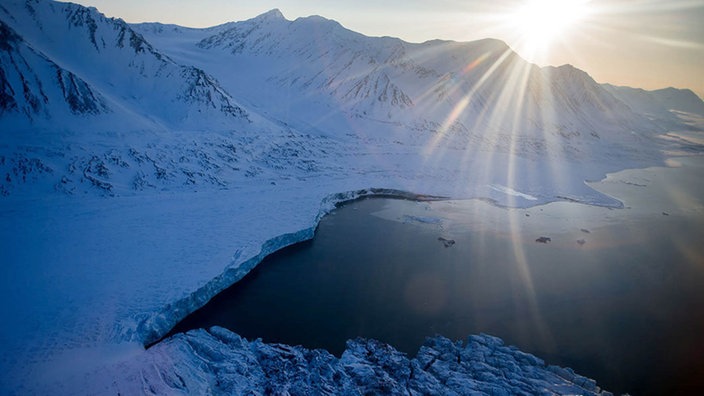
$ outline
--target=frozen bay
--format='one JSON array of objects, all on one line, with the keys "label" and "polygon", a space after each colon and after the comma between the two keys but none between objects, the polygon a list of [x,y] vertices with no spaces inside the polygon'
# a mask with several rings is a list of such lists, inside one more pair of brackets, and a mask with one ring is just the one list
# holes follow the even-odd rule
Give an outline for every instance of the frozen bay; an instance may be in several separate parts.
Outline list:
[{"label": "frozen bay", "polygon": [[[677,393],[698,389],[702,372],[693,362],[701,360],[702,343],[699,336],[704,330],[704,252],[698,242],[704,234],[704,192],[698,180],[704,164],[700,156],[670,160],[671,168],[658,167],[617,172],[590,186],[625,203],[621,210],[561,201],[528,208],[502,208],[482,200],[416,202],[404,200],[374,199],[353,202],[323,218],[312,241],[288,248],[269,257],[249,275],[186,320],[176,330],[217,325],[227,327],[248,338],[328,350],[339,355],[344,350],[346,340],[361,336],[379,339],[413,356],[427,336],[438,334],[455,339],[482,332],[502,337],[505,341],[546,359],[549,363],[572,367],[612,391],[639,394]],[[535,242],[541,235],[551,239],[545,244]]]}]

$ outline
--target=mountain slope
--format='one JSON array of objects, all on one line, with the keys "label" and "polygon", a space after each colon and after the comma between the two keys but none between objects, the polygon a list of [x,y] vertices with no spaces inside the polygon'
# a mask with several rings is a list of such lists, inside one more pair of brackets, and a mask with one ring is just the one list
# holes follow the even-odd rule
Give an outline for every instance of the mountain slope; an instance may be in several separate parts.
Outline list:
[{"label": "mountain slope", "polygon": [[31,119],[38,116],[47,116],[51,113],[82,115],[94,115],[108,112],[108,107],[104,98],[92,88],[89,84],[71,72],[60,67],[55,63],[41,54],[35,51],[18,35],[10,27],[0,20],[0,115],[7,113],[19,113]]},{"label": "mountain slope", "polygon": [[[134,194],[146,190],[226,187],[262,175],[275,179],[296,173],[336,175],[348,168],[364,174],[372,165],[361,162],[372,144],[382,152],[425,157],[424,164],[449,175],[459,171],[443,157],[448,149],[458,152],[462,160],[461,171],[475,186],[516,183],[517,174],[475,173],[469,167],[469,157],[484,169],[505,169],[498,153],[551,162],[570,161],[584,175],[601,174],[601,170],[660,161],[659,143],[651,138],[662,128],[637,113],[585,73],[570,66],[539,68],[524,61],[502,42],[489,39],[466,43],[436,40],[414,45],[390,37],[372,38],[346,29],[336,22],[317,16],[288,21],[277,9],[250,20],[203,29],[194,29],[156,23],[131,25],[77,5],[38,0],[12,1],[0,4],[0,19],[5,27],[2,92],[5,114],[0,121],[10,133],[1,154],[0,171],[6,176],[0,185],[2,195],[29,193],[32,185],[41,185],[38,191],[97,192],[102,195]],[[49,140],[36,133],[21,137],[25,141],[8,138],[16,132],[34,129],[15,120],[25,118],[48,134],[65,131]],[[521,175],[525,189],[554,184],[544,172]],[[349,162],[331,164],[321,160],[340,149],[350,154]],[[202,136],[196,140],[187,131],[198,131]],[[27,148],[29,135],[35,143]]]},{"label": "mountain slope", "polygon": [[[194,125],[225,125],[230,120],[246,118],[246,113],[222,87],[210,76],[201,70],[189,65],[180,65],[155,49],[122,20],[106,18],[96,10],[68,3],[59,3],[39,0],[19,1],[12,0],[0,5],[0,20],[22,38],[26,46],[91,86],[91,93],[96,91],[111,101],[111,110],[123,112],[172,127]],[[38,65],[25,62],[30,69],[39,69]]]},{"label": "mountain slope", "polygon": [[221,26],[211,32],[187,32],[150,25],[134,25],[150,42],[176,59],[193,62],[214,75],[229,89],[254,106],[298,128],[316,128],[345,135],[344,125],[362,123],[361,129],[375,129],[375,137],[381,139],[405,131],[404,139],[421,145],[441,143],[461,149],[506,151],[529,156],[562,153],[571,156],[583,156],[635,146],[660,128],[616,98],[585,73],[569,66],[542,68],[527,63],[502,42],[490,40],[462,43],[436,40],[420,44],[407,43],[395,38],[372,38],[347,30],[336,22],[315,16],[289,21],[276,9],[253,19]]},{"label": "mountain slope", "polygon": [[644,115],[664,128],[671,129],[679,129],[683,128],[682,115],[694,115],[700,117],[704,117],[704,102],[695,94],[691,90],[683,89],[668,88],[651,91],[647,91],[642,89],[604,84],[604,88],[635,111]]}]

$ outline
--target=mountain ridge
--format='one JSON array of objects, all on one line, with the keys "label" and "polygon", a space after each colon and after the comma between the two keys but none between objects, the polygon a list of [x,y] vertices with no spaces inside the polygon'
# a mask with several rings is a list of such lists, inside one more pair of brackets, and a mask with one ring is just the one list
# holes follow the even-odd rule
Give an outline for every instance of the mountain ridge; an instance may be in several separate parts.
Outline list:
[{"label": "mountain ridge", "polygon": [[[267,110],[274,108],[285,109],[283,114],[274,112],[269,114],[294,126],[307,125],[306,119],[295,119],[305,109],[306,118],[325,118],[330,111],[340,112],[349,117],[394,125],[414,132],[409,138],[419,140],[442,138],[466,146],[472,141],[482,141],[489,146],[501,144],[495,137],[512,139],[525,136],[532,147],[545,146],[557,151],[565,147],[571,152],[581,151],[578,145],[592,144],[578,136],[605,137],[616,139],[613,144],[630,146],[631,132],[651,134],[661,131],[660,127],[642,115],[636,113],[593,80],[589,75],[570,66],[540,68],[525,61],[500,40],[488,39],[464,43],[437,40],[414,44],[387,37],[369,37],[348,30],[337,23],[321,17],[299,18],[293,21],[278,18],[256,17],[245,21],[233,23],[214,34],[194,39],[174,35],[166,37],[144,31],[146,37],[165,52],[175,56],[190,54],[198,65],[213,74],[230,90],[238,89],[245,100],[263,108],[263,102],[271,103]],[[336,125],[324,124],[325,129],[334,130]]]},{"label": "mountain ridge", "polygon": [[[663,114],[669,115],[667,126],[678,125],[677,116],[659,106],[655,116],[645,115],[625,98],[597,84],[587,73],[568,65],[540,68],[521,59],[506,43],[491,38],[467,43],[438,40],[412,44],[392,37],[367,37],[319,15],[289,21],[276,9],[251,19],[201,29],[149,23],[131,25],[79,5],[38,0],[13,0],[0,7],[0,21],[15,33],[30,50],[62,69],[60,81],[51,71],[38,75],[43,91],[52,86],[57,94],[47,98],[87,109],[82,115],[47,104],[41,114],[24,105],[29,121],[21,111],[12,116],[13,102],[24,103],[22,78],[2,79],[4,115],[0,120],[11,130],[56,130],[56,124],[85,140],[85,131],[100,135],[100,150],[63,143],[49,151],[65,151],[65,147],[83,147],[80,152],[66,152],[63,164],[55,158],[34,158],[57,172],[37,175],[39,179],[52,177],[55,190],[76,192],[81,180],[98,187],[99,194],[137,193],[145,188],[191,188],[196,180],[221,187],[239,180],[238,171],[209,175],[212,169],[235,169],[227,149],[218,148],[206,156],[224,159],[222,163],[212,160],[184,167],[174,146],[199,151],[204,147],[235,147],[245,152],[250,136],[285,135],[325,137],[318,152],[334,141],[343,146],[358,147],[359,141],[402,142],[410,147],[441,147],[478,153],[504,152],[529,158],[546,157],[580,162],[625,155],[639,163],[642,157],[657,162],[657,144],[642,144],[664,129]],[[303,152],[281,148],[289,143],[272,141],[271,147],[260,146],[242,171],[248,175],[262,174],[271,165],[298,162]],[[150,149],[135,140],[139,130],[152,135],[144,141],[173,140],[169,150],[143,158]],[[26,179],[17,165],[8,169],[2,195],[20,192],[19,180]],[[23,150],[9,147],[5,157],[24,163],[31,160]],[[188,136],[196,131],[216,141],[195,147]],[[94,157],[101,158],[107,172],[99,179],[93,176]],[[222,135],[212,136],[211,130],[224,132],[232,142],[223,144]],[[134,130],[128,142],[105,136],[119,136]],[[12,61],[3,60],[3,75],[8,77]],[[304,169],[321,162],[309,157]],[[76,174],[74,163],[87,170]],[[28,64],[27,73],[40,69]],[[169,175],[179,183],[165,183]],[[115,152],[122,152],[114,165]]]},{"label": "mountain ridge", "polygon": [[[437,40],[411,44],[392,37],[367,37],[319,15],[289,21],[276,9],[249,20],[200,29],[150,23],[132,25],[79,5],[38,0],[11,0],[0,6],[0,20],[3,24],[2,78],[3,124],[8,133],[4,170],[3,195],[14,194],[31,186],[17,180],[47,180],[46,190],[74,193],[83,189],[109,195],[137,193],[146,189],[192,188],[200,183],[220,188],[240,181],[239,171],[247,175],[278,174],[284,164],[311,171],[322,168],[314,153],[330,152],[330,143],[363,151],[360,142],[399,144],[429,153],[428,146],[485,155],[497,152],[531,158],[545,157],[585,163],[623,156],[637,163],[659,161],[658,143],[651,138],[667,128],[681,125],[677,116],[661,105],[647,115],[626,96],[597,84],[587,73],[568,65],[540,68],[521,59],[506,43],[493,39],[464,42]],[[60,131],[71,138],[57,136],[40,145],[49,144],[48,152],[63,152],[63,161],[56,156],[28,154],[17,131]],[[15,41],[35,57],[24,63],[13,60]],[[176,147],[211,159],[186,165]],[[229,146],[250,153],[248,163],[235,165]],[[251,148],[252,141],[288,135],[296,136],[292,143],[274,139]],[[319,139],[320,146],[306,152],[302,142],[309,136]],[[153,149],[138,140],[169,149],[146,155]],[[194,133],[202,133],[204,142],[189,141]],[[99,162],[106,171],[99,178],[94,175]],[[54,169],[30,177],[21,172]],[[33,161],[41,163],[40,167],[19,166]],[[20,74],[11,65],[26,64]]]},{"label": "mountain ridge", "polygon": [[[121,19],[107,18],[96,10],[69,3],[60,3],[31,0],[26,2],[12,1],[5,4],[0,9],[0,19],[21,36],[28,46],[87,83],[105,97],[110,97],[112,111],[126,111],[146,120],[157,118],[159,123],[170,125],[178,124],[196,113],[215,111],[229,117],[246,118],[246,113],[237,106],[230,94],[224,91],[211,76],[189,65],[180,65],[155,49]],[[174,112],[162,105],[165,101],[173,106]],[[123,114],[124,121],[130,120],[129,115]],[[197,123],[205,121],[201,118]]]},{"label": "mountain ridge", "polygon": [[[407,91],[398,80],[408,70],[418,81],[431,76],[441,81],[432,81],[425,91],[440,90],[443,82],[462,74],[462,69],[478,59],[457,61],[457,55],[462,51],[470,54],[479,52],[485,59],[485,66],[475,65],[477,69],[462,91],[475,92],[482,107],[486,107],[489,94],[476,87],[476,82],[485,79],[489,70],[505,69],[496,80],[508,80],[508,74],[517,68],[525,69],[527,73],[536,74],[536,68],[526,63],[516,66],[520,58],[504,42],[489,39],[466,43],[442,41],[431,41],[421,44],[410,44],[394,38],[370,38],[348,30],[335,22],[320,17],[300,18],[293,21],[257,17],[238,24],[233,24],[231,28],[201,40],[196,45],[202,49],[218,49],[228,50],[234,55],[246,52],[250,56],[267,55],[282,59],[291,54],[298,55],[300,59],[293,64],[304,64],[315,61],[324,63],[310,78],[302,79],[306,70],[285,71],[274,77],[280,85],[297,84],[304,89],[312,86],[315,90],[328,90],[339,99],[361,99],[354,93],[365,92],[364,98],[371,96],[381,102],[386,96],[367,87],[380,85],[388,86],[395,94],[390,107],[402,104],[409,108],[412,103],[417,103]],[[422,52],[432,52],[447,60],[456,59],[454,66],[441,68],[422,58]],[[353,106],[361,113],[374,111],[371,105],[359,100]],[[298,38],[302,29],[315,41],[314,45],[306,45]],[[362,75],[357,79],[347,77],[355,72]],[[373,66],[364,69],[360,63],[366,63]],[[496,91],[495,83],[488,91]],[[498,63],[508,63],[509,68]],[[327,70],[324,76],[319,70]],[[355,45],[368,50],[357,49]],[[318,52],[315,48],[324,48]]]}]

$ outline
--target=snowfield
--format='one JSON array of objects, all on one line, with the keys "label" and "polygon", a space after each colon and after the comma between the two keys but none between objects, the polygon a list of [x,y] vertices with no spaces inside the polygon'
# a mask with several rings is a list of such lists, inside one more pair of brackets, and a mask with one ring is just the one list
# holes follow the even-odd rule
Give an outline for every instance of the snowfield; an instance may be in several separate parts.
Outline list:
[{"label": "snowfield", "polygon": [[369,38],[318,16],[288,21],[276,10],[251,20],[200,30],[157,24],[130,25],[78,5],[42,0],[9,0],[0,5],[0,288],[0,346],[0,392],[8,394],[289,392],[354,393],[376,392],[447,393],[600,393],[594,382],[520,352],[488,336],[471,336],[465,346],[435,337],[412,359],[371,340],[353,340],[340,360],[322,351],[247,341],[221,328],[175,336],[146,351],[143,346],[163,337],[173,325],[250,271],[267,253],[312,237],[318,221],[338,203],[373,194],[487,199],[500,206],[526,207],[559,200],[618,208],[621,203],[590,188],[584,181],[600,180],[610,171],[664,164],[663,150],[701,150],[692,141],[659,139],[667,131],[693,129],[677,115],[704,116],[704,104],[689,91],[638,92],[628,88],[598,85],[585,73],[569,66],[541,69],[522,60],[503,43],[493,40],[465,43],[438,41],[413,44],[390,38]]}]

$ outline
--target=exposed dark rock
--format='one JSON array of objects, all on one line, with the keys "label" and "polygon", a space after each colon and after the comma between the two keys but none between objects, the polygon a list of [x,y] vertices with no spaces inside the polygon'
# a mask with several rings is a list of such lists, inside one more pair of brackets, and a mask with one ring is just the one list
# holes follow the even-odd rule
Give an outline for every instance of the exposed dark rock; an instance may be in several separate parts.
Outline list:
[{"label": "exposed dark rock", "polygon": [[447,248],[452,246],[456,243],[455,240],[442,237],[441,235],[439,238],[438,236],[438,240],[442,242],[444,246],[445,247]]},{"label": "exposed dark rock", "polygon": [[74,114],[99,114],[107,111],[107,106],[99,96],[94,93],[89,84],[77,77],[72,73],[60,68],[56,67],[56,78],[61,89],[65,100]]}]

